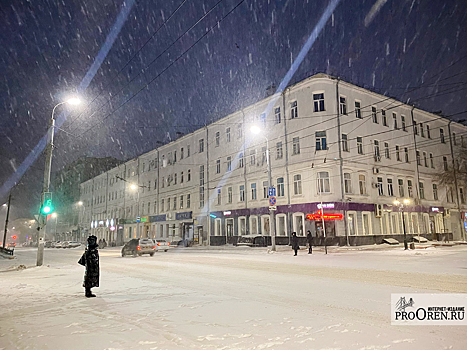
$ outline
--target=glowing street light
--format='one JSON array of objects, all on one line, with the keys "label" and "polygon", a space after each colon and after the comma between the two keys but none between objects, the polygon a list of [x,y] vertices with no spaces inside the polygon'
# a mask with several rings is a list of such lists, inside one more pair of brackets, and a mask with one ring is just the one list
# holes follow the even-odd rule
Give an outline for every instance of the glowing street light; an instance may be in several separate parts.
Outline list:
[{"label": "glowing street light", "polygon": [[80,200],[78,203],[79,206],[82,206],[83,204],[82,200],[81,202]]},{"label": "glowing street light", "polygon": [[138,186],[134,184],[131,184],[130,187],[131,190],[136,190]]}]

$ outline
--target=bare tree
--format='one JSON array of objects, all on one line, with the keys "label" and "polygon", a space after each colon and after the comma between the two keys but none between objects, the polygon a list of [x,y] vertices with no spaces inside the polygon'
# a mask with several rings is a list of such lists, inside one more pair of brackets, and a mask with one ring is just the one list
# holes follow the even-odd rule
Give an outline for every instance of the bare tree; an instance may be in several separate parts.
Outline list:
[{"label": "bare tree", "polygon": [[458,147],[454,150],[454,163],[455,169],[453,166],[453,162],[447,157],[448,161],[447,170],[444,170],[445,165],[443,163],[443,171],[438,174],[437,176],[441,184],[448,185],[454,184],[455,177],[456,177],[459,185],[463,186],[467,185],[467,146],[463,145]]}]

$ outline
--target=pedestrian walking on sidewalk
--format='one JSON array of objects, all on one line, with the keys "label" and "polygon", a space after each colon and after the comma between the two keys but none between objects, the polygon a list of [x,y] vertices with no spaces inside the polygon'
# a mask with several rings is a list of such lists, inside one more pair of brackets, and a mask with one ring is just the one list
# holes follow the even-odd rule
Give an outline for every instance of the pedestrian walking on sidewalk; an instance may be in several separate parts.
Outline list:
[{"label": "pedestrian walking on sidewalk", "polygon": [[294,232],[293,231],[291,240],[292,248],[293,249],[295,253],[294,256],[297,256],[297,252],[300,248],[299,249],[298,237],[296,236],[296,232]]},{"label": "pedestrian walking on sidewalk", "polygon": [[95,287],[99,287],[99,255],[98,250],[97,237],[93,235],[90,235],[87,240],[88,243],[85,251],[80,259],[78,263],[86,267],[85,272],[83,286],[85,289],[85,296],[89,298],[92,297],[96,297],[96,295],[91,292],[91,288]]},{"label": "pedestrian walking on sidewalk", "polygon": [[313,238],[310,230],[308,230],[307,233],[307,242],[309,246],[309,250],[308,254],[312,254],[312,250]]}]

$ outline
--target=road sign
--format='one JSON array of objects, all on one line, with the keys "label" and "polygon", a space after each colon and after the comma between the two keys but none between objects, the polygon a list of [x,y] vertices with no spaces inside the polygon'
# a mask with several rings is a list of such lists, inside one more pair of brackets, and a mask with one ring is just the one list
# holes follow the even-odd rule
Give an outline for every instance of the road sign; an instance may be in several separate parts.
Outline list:
[{"label": "road sign", "polygon": [[271,197],[275,197],[276,195],[276,188],[274,187],[269,187],[268,192],[268,196]]},{"label": "road sign", "polygon": [[269,210],[277,211],[275,210],[277,210],[277,206],[273,205],[275,206],[269,206]]},{"label": "road sign", "polygon": [[141,216],[137,216],[136,218],[136,222],[138,223],[141,222]]},{"label": "road sign", "polygon": [[276,197],[274,196],[270,196],[269,199],[269,204],[270,206],[274,206],[276,203]]}]

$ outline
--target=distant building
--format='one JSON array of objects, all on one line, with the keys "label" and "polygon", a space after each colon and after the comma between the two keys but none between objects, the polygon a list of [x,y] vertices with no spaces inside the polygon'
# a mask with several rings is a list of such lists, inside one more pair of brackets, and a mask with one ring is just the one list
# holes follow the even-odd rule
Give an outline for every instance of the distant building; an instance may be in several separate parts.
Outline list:
[{"label": "distant building", "polygon": [[[394,203],[395,199],[410,199],[410,204],[404,211],[405,227],[409,237],[419,234],[433,239],[448,234],[456,239],[464,238],[465,187],[439,184],[437,175],[452,164],[451,149],[464,145],[467,128],[457,123],[324,74],[318,74],[288,87],[280,96],[273,95],[202,128],[83,182],[80,187],[80,198],[85,204],[80,217],[80,225],[101,238],[120,243],[136,237],[154,237],[176,241],[184,239],[195,243],[217,245],[232,242],[242,235],[269,235],[268,186],[275,186],[277,199],[275,217],[277,244],[288,244],[291,233],[295,231],[304,242],[306,231],[311,230],[317,244],[323,244],[323,216],[329,244],[352,245],[381,243],[384,238],[403,239],[402,213]],[[260,126],[268,140],[273,182],[268,184],[265,138],[248,132],[253,124]],[[270,102],[274,104],[268,116],[263,113]]]},{"label": "distant building", "polygon": [[89,157],[82,157],[67,165],[61,170],[54,173],[51,181],[53,192],[53,200],[57,217],[49,220],[50,224],[47,230],[48,234],[57,235],[56,239],[79,239],[78,235],[79,227],[79,212],[82,208],[78,204],[80,200],[79,184],[92,178],[122,163],[122,161],[112,157],[101,158]]}]

